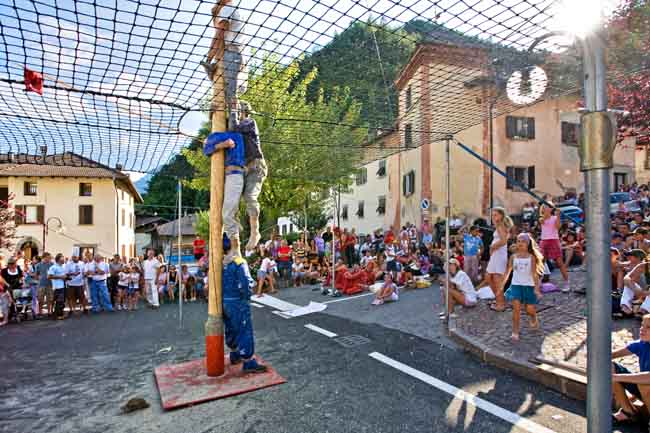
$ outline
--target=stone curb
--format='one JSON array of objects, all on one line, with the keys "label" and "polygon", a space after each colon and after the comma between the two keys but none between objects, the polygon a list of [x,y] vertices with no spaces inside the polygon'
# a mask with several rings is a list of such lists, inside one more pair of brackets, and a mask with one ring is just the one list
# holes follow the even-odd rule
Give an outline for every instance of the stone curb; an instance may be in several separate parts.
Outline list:
[{"label": "stone curb", "polygon": [[462,346],[464,350],[480,358],[483,362],[516,374],[526,379],[533,380],[576,400],[586,401],[587,392],[586,377],[577,373],[547,365],[537,365],[530,362],[514,359],[506,354],[491,348],[473,337],[456,328],[455,321],[450,319],[448,331],[451,338]]}]

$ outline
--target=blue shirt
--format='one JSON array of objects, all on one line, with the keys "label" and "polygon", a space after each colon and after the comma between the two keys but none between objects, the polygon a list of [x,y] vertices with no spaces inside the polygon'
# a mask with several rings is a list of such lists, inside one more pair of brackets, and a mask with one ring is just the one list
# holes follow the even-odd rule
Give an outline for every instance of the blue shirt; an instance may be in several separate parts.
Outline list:
[{"label": "blue shirt", "polygon": [[479,249],[483,247],[483,243],[481,239],[470,234],[464,234],[463,243],[464,241],[464,256],[478,256]]},{"label": "blue shirt", "polygon": [[[48,276],[62,277],[66,275],[66,272],[63,265],[60,265],[56,263],[50,267],[48,271]],[[64,289],[65,285],[65,281],[62,279],[55,279],[50,281],[54,290],[60,290]]]},{"label": "blue shirt", "polygon": [[638,340],[628,345],[627,349],[634,354],[639,358],[639,366],[641,372],[646,372],[650,371],[650,342],[646,342]]},{"label": "blue shirt", "polygon": [[226,150],[225,163],[225,167],[234,166],[244,167],[246,163],[245,158],[245,148],[244,139],[241,133],[229,132],[216,132],[210,134],[207,138],[206,144],[204,148],[204,154],[208,156],[214,153],[217,144],[230,139],[235,142],[235,147]]}]

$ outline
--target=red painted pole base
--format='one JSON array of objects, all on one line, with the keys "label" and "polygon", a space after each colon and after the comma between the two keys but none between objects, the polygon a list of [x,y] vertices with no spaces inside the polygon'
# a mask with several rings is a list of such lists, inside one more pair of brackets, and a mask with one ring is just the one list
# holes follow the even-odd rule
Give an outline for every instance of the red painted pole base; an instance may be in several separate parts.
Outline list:
[{"label": "red painted pole base", "polygon": [[224,335],[206,335],[205,339],[206,345],[206,365],[207,375],[210,377],[217,377],[223,375],[225,371],[224,358]]}]

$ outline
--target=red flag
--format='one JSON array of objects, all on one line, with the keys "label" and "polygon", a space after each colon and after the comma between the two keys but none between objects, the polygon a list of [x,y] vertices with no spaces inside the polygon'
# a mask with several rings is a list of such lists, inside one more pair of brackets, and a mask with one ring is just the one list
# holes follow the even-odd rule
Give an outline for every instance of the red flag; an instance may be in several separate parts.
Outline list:
[{"label": "red flag", "polygon": [[43,78],[42,74],[31,70],[26,67],[24,69],[24,73],[25,91],[32,91],[37,93],[42,96],[43,92]]}]

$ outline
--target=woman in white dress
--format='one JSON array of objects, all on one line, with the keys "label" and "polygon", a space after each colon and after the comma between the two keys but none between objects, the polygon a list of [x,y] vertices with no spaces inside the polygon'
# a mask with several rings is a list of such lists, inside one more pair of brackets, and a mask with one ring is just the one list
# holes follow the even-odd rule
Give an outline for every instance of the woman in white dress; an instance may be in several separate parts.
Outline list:
[{"label": "woman in white dress", "polygon": [[486,268],[487,281],[491,289],[495,296],[495,303],[491,305],[491,309],[498,312],[503,312],[506,306],[504,292],[502,288],[503,284],[503,277],[506,271],[508,263],[508,241],[510,230],[513,225],[511,218],[506,214],[505,209],[498,207],[492,208],[492,221],[495,227],[493,240],[490,246],[490,259]]}]

